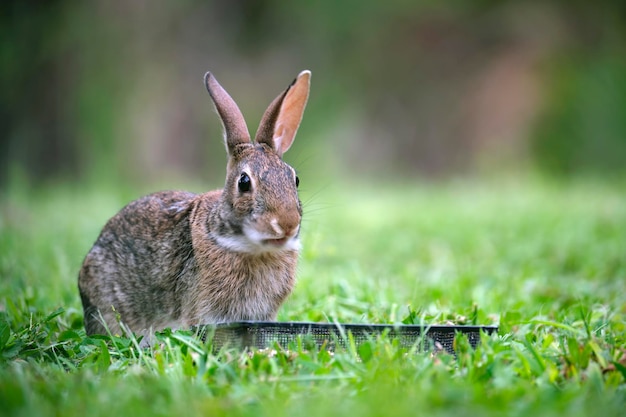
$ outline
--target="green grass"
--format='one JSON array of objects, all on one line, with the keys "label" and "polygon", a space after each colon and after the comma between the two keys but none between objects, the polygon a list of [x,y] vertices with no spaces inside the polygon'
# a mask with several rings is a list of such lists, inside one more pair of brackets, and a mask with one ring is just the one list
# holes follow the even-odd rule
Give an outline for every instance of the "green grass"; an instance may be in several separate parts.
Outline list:
[{"label": "green grass", "polygon": [[156,347],[141,350],[131,338],[87,338],[82,327],[82,311],[75,280],[81,262],[105,221],[138,193],[105,188],[58,186],[37,191],[17,186],[5,191],[0,200],[0,412],[1,416],[198,415],[286,416],[367,415],[552,415],[556,416],[623,415],[626,405],[626,189],[620,182],[580,181],[564,184],[523,180],[482,183],[470,181],[440,185],[341,184],[328,189],[303,189],[306,213],[303,228],[304,247],[296,290],[279,313],[279,320],[397,323],[410,317],[434,323],[499,324],[499,335],[484,336],[481,345],[473,351],[462,338],[456,341],[457,357],[409,354],[384,338],[370,342],[366,356],[350,349],[333,354],[294,346],[276,353],[223,351],[212,355],[210,346],[183,332],[163,332]]}]

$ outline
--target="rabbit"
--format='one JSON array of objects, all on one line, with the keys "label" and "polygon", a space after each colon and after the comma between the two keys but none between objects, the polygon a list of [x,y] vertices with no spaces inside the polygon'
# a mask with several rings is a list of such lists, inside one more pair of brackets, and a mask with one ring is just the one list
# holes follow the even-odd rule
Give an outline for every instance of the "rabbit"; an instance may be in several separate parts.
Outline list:
[{"label": "rabbit", "polygon": [[87,335],[127,332],[148,335],[165,328],[188,328],[198,325],[250,320],[275,321],[279,307],[293,290],[299,252],[302,209],[297,190],[299,179],[294,169],[282,160],[282,156],[291,146],[301,121],[309,94],[311,72],[305,69],[269,106],[263,115],[253,143],[239,107],[209,71],[205,76],[205,84],[222,122],[228,158],[224,188],[200,194],[181,191],[167,191],[151,194],[130,203],[107,222],[85,259],[79,272],[78,285],[84,312],[84,322]]}]

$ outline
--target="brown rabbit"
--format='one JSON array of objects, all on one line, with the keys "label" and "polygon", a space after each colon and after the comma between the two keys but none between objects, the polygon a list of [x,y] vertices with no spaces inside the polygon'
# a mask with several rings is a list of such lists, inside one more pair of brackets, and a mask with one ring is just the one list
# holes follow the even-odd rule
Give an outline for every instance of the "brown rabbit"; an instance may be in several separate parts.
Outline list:
[{"label": "brown rabbit", "polygon": [[180,191],[158,192],[133,201],[107,222],[86,258],[79,274],[78,284],[83,306],[86,332],[90,335],[106,333],[105,324],[113,334],[121,334],[118,318],[132,331],[144,334],[167,327],[182,328],[203,324],[245,320],[274,320],[279,308],[294,286],[299,247],[299,237],[302,208],[297,194],[298,178],[294,170],[282,160],[282,155],[291,146],[302,117],[309,93],[310,71],[303,71],[286,90],[270,104],[262,119],[253,144],[240,110],[233,100],[210,73],[205,74],[205,83],[224,126],[226,148],[228,152],[227,174],[224,189],[198,195]]}]

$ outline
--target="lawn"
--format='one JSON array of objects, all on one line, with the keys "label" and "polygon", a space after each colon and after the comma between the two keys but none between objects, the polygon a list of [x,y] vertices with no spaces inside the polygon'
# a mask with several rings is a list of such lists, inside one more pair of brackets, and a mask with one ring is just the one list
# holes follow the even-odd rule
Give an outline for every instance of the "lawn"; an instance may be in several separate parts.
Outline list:
[{"label": "lawn", "polygon": [[133,338],[87,338],[82,327],[82,310],[75,281],[80,264],[105,221],[140,191],[103,186],[95,187],[59,185],[37,190],[17,184],[0,194],[0,416],[224,415],[247,416],[410,415],[455,416],[466,415],[556,416],[623,415],[626,408],[626,187],[623,181],[579,180],[563,183],[532,179],[494,181],[451,181],[441,184],[366,184],[348,182],[322,187],[303,185],[302,196],[305,206],[302,253],[297,286],[279,313],[279,321],[394,323],[412,319],[432,323],[499,324],[498,335],[484,336],[477,350],[470,349],[463,338],[456,339],[457,357],[405,351],[385,338],[370,342],[365,352],[353,349],[331,353],[295,346],[274,352],[240,352],[229,350],[213,354],[211,347],[185,332],[163,332],[156,347],[141,350]]}]

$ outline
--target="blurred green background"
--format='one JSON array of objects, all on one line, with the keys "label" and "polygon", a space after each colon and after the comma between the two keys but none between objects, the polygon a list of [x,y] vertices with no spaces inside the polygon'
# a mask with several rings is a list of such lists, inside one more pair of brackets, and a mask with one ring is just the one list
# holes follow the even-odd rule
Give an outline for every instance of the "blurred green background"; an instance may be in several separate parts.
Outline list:
[{"label": "blurred green background", "polygon": [[210,69],[239,104],[253,132],[266,106],[303,68],[313,70],[312,93],[298,139],[286,157],[307,181],[333,182],[334,178],[434,178],[533,171],[561,177],[585,175],[622,176],[626,166],[626,3],[621,1],[382,1],[198,1],[4,1],[0,12],[0,187],[18,181],[44,185],[58,181],[102,182],[168,186],[191,181],[213,187],[222,185],[225,159],[219,123],[202,82],[203,73]]}]

